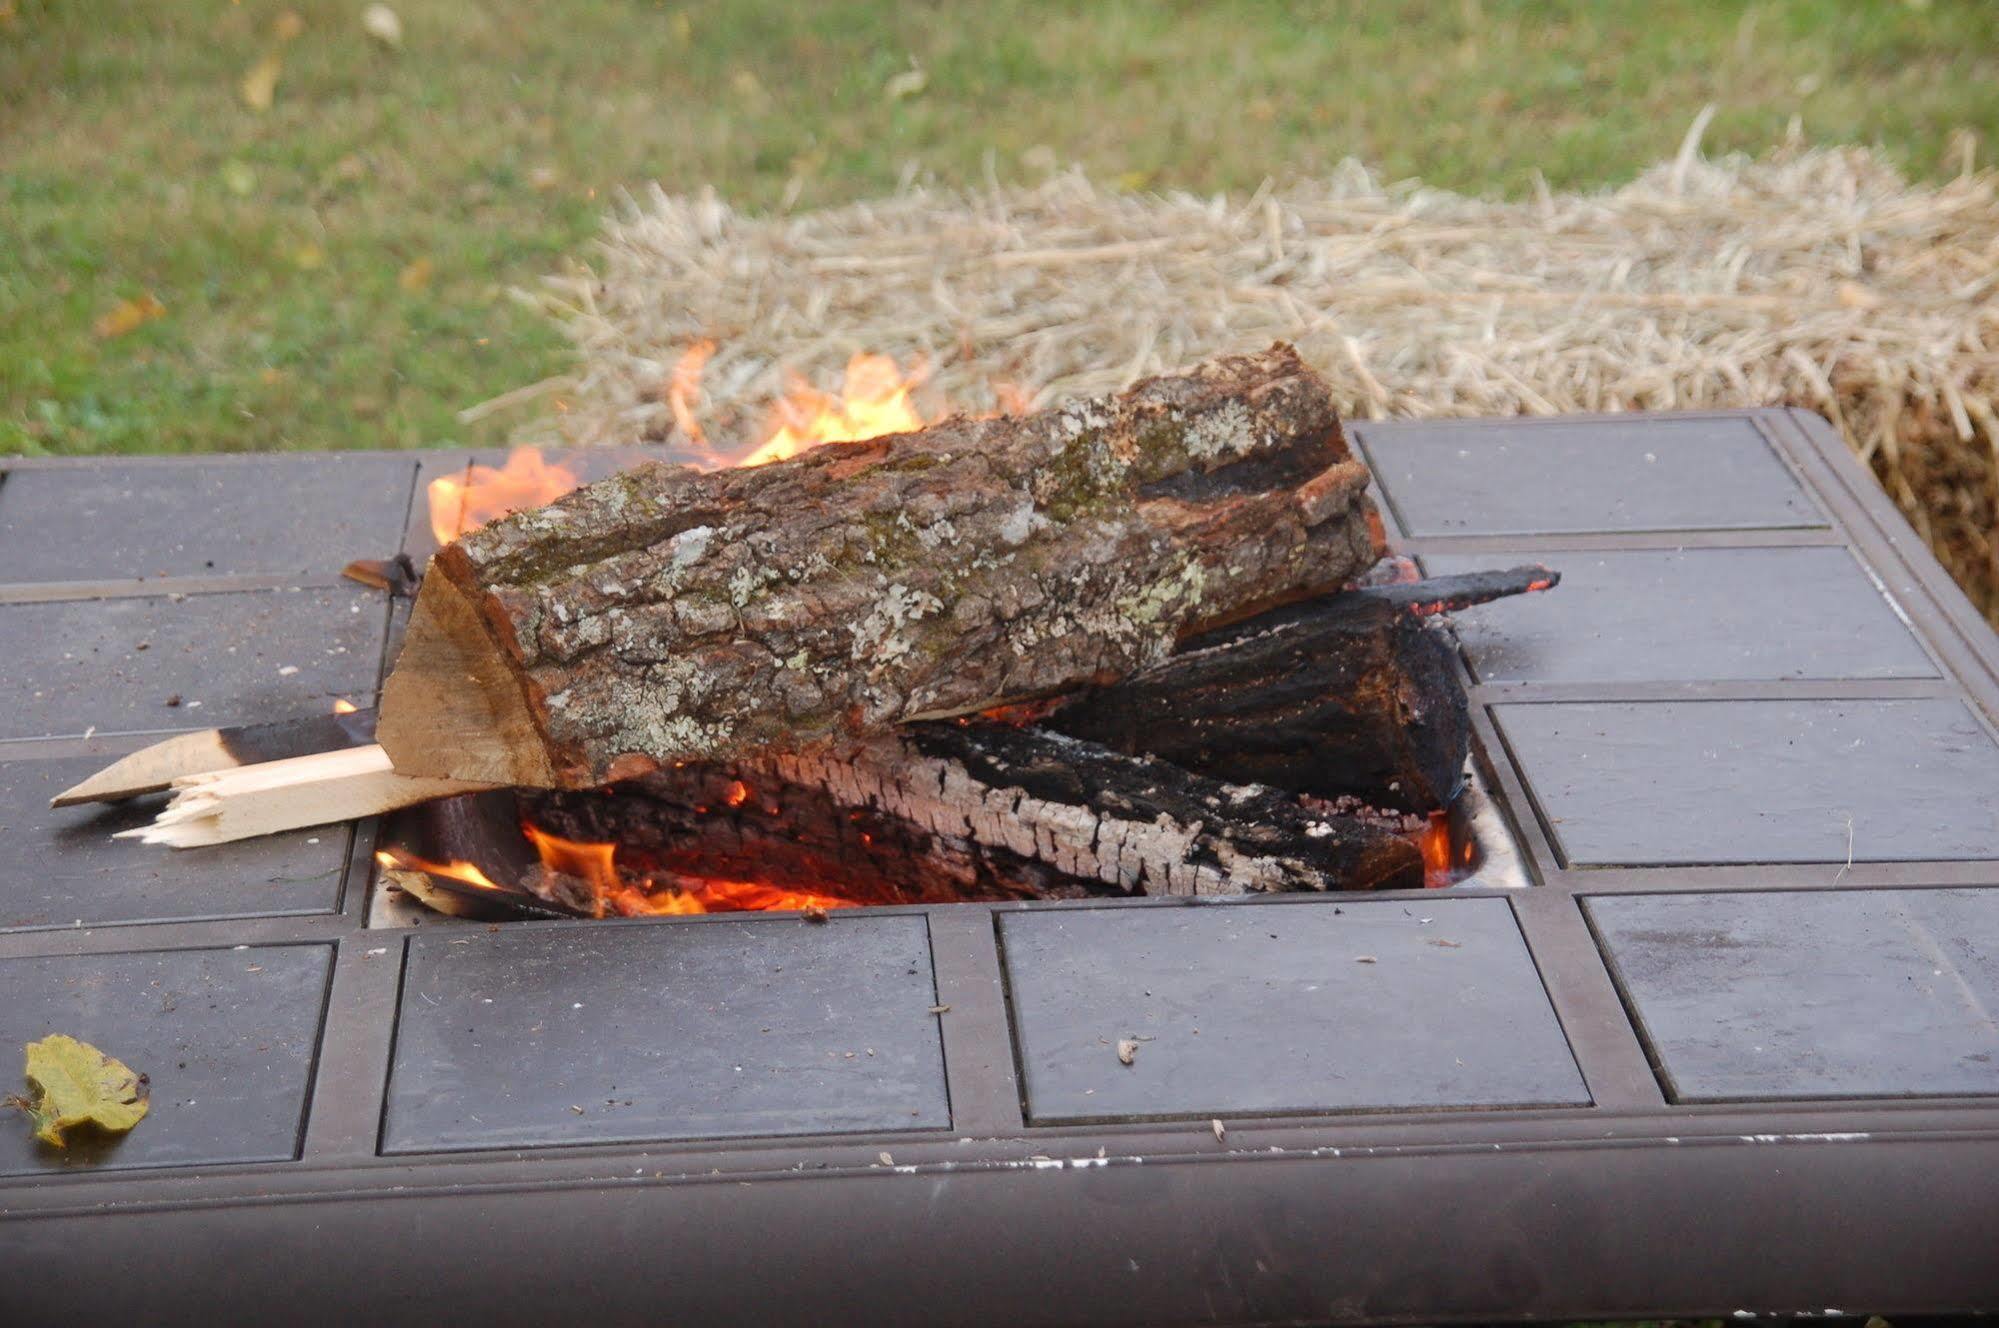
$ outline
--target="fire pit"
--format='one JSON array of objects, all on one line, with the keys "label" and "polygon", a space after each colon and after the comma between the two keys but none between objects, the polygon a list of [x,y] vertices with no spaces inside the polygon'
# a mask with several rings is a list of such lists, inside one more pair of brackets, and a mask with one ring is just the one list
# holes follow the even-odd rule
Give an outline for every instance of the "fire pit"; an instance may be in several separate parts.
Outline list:
[{"label": "fire pit", "polygon": [[12,462],[0,487],[0,635],[10,652],[0,724],[0,1050],[57,1031],[91,1041],[152,1076],[153,1114],[122,1140],[48,1153],[23,1128],[0,1133],[0,1270],[17,1317],[117,1313],[146,1322],[273,1310],[390,1321],[561,1315],[587,1277],[594,1316],[611,1321],[1297,1322],[1970,1311],[1999,1299],[1988,1246],[1999,1144],[1999,742],[1999,645],[1818,419],[1778,412],[1358,426],[1393,544],[1431,576],[1544,562],[1565,574],[1559,592],[1460,613],[1476,781],[1443,856],[1483,855],[1446,891],[960,902],[749,916],[470,923],[400,909],[376,872],[399,829],[372,821],[172,854],[109,838],[158,808],[47,809],[48,797],[163,733],[372,702],[408,606],[331,575],[346,559],[431,551],[421,489],[466,457],[380,455]]}]

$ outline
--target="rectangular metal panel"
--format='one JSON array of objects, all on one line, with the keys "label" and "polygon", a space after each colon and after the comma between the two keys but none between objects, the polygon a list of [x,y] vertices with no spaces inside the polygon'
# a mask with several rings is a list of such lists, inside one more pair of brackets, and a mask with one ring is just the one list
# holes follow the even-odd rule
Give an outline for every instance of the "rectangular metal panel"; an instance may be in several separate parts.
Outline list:
[{"label": "rectangular metal panel", "polygon": [[0,961],[0,1052],[13,1059],[27,1042],[56,1033],[78,1038],[150,1078],[150,1113],[126,1135],[92,1138],[81,1134],[63,1150],[40,1144],[22,1121],[0,1130],[0,1175],[286,1160],[295,1157],[320,1027],[332,952],[327,944],[10,958]]},{"label": "rectangular metal panel", "polygon": [[265,721],[329,710],[335,697],[370,704],[378,678],[387,615],[381,594],[354,587],[0,604],[0,738],[176,730]]},{"label": "rectangular metal panel", "polygon": [[1030,1116],[1036,1120],[1253,1115],[1588,1103],[1588,1096],[1506,900],[1441,897],[1416,901],[1245,902],[1201,907],[1072,908],[1003,915],[1002,938]]},{"label": "rectangular metal panel", "polygon": [[393,556],[416,460],[408,455],[356,454],[313,458],[265,457],[132,465],[109,460],[97,466],[13,470],[0,479],[0,581],[22,583],[243,574],[332,575],[353,558]]},{"label": "rectangular metal panel", "polygon": [[1599,896],[1584,901],[1607,958],[1675,1102],[1999,1094],[1999,888]]},{"label": "rectangular metal panel", "polygon": [[1999,746],[1963,703],[1954,699],[1774,700],[1501,704],[1492,710],[1562,857],[1571,866],[1874,862],[1999,859]]},{"label": "rectangular metal panel", "polygon": [[388,1101],[384,1149],[394,1152],[699,1138],[942,1128],[950,1123],[927,930],[921,916],[841,917],[816,925],[794,918],[541,927],[471,935],[424,932],[411,939]]},{"label": "rectangular metal panel", "polygon": [[1753,423],[1744,418],[1632,418],[1626,420],[1536,421],[1472,426],[1449,422],[1358,425],[1354,430],[1404,533],[1412,537],[1822,527],[1827,521]]},{"label": "rectangular metal panel", "polygon": [[109,763],[107,756],[0,763],[0,930],[327,913],[338,908],[351,830],[343,824],[176,852],[113,837],[116,832],[150,822],[163,804],[164,794],[118,804],[51,809],[49,798]]},{"label": "rectangular metal panel", "polygon": [[1451,615],[1479,681],[1604,683],[1929,678],[1939,676],[1936,665],[1874,581],[1845,548],[1815,547],[1423,555],[1423,567],[1433,576],[1539,561],[1562,573],[1554,591],[1472,608]]}]

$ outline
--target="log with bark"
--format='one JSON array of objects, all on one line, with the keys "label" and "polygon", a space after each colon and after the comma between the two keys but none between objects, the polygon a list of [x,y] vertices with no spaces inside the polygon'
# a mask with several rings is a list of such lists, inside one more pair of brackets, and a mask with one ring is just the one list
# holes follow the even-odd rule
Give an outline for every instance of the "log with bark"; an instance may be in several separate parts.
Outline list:
[{"label": "log with bark", "polygon": [[401,658],[385,689],[378,737],[402,774],[525,786],[587,787],[689,761],[822,749],[914,721],[952,717],[1118,678],[1164,659],[1182,639],[1342,586],[1376,560],[1364,466],[1350,455],[1325,384],[1285,345],[1140,383],[1125,394],[1021,417],[949,420],[916,433],[819,447],[785,463],[709,473],[658,465],[624,473],[461,538],[436,555],[418,598]]}]

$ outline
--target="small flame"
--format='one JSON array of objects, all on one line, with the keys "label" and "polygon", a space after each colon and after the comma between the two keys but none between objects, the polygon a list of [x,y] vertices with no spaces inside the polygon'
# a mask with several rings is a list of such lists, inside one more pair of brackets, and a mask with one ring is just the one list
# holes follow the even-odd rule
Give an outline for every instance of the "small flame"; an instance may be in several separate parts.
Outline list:
[{"label": "small flame", "polygon": [[691,443],[706,448],[705,432],[694,412],[694,403],[699,394],[702,376],[707,362],[716,350],[716,343],[710,339],[703,339],[690,346],[679,359],[671,373],[666,396],[678,429]]},{"label": "small flame", "polygon": [[789,890],[754,882],[705,878],[683,886],[649,890],[624,890],[611,902],[613,910],[625,916],[667,916],[739,911],[778,911],[829,910],[855,906],[855,901],[814,892]]},{"label": "small flame", "polygon": [[[786,393],[774,403],[763,440],[745,454],[733,457],[710,445],[696,410],[701,397],[703,375],[718,346],[711,338],[689,344],[670,371],[662,393],[678,430],[701,468],[757,466],[791,457],[821,443],[862,440],[920,429],[943,415],[926,417],[911,398],[928,376],[927,364],[919,359],[905,372],[890,355],[860,353],[850,359],[838,394],[822,392],[798,375],[789,375]],[[474,464],[464,476],[442,476],[429,484],[428,501],[432,532],[441,545],[505,515],[553,501],[580,486],[578,475],[564,464],[546,462],[537,447],[517,447],[502,468]],[[1019,414],[1033,407],[1032,394],[1015,383],[992,383],[998,414]],[[558,399],[556,409],[567,410],[567,403]]]},{"label": "small flame", "polygon": [[333,713],[337,715],[344,715],[356,713],[359,708],[352,702],[343,698],[337,698],[333,701],[332,708]]},{"label": "small flame", "polygon": [[[853,907],[855,901],[811,891],[788,890],[755,882],[705,878],[677,878],[670,884],[628,883],[616,867],[616,844],[567,840],[524,821],[522,828],[546,869],[583,881],[589,888],[596,916],[657,916],[702,914],[711,912],[828,909]],[[730,806],[740,805],[751,796],[748,787],[737,780],[727,796]]]},{"label": "small flame", "polygon": [[432,532],[440,543],[447,543],[502,516],[553,501],[579,487],[580,480],[572,470],[558,463],[547,463],[537,447],[516,448],[502,468],[474,464],[464,477],[443,476],[430,482],[427,495]]},{"label": "small flame", "polygon": [[443,863],[426,860],[397,846],[388,850],[378,851],[375,856],[378,865],[387,869],[418,872],[435,877],[442,877],[468,884],[483,890],[501,892],[502,888],[489,879],[482,870],[472,863],[462,860]]},{"label": "small flame", "polygon": [[751,467],[789,458],[819,443],[861,440],[923,428],[927,421],[910,400],[911,393],[927,376],[927,367],[919,361],[906,376],[891,356],[861,353],[850,358],[839,397],[821,392],[794,374],[786,394],[774,405],[774,426],[765,441],[738,464]]},{"label": "small flame", "polygon": [[[1419,845],[1424,862],[1426,887],[1435,888],[1451,884],[1454,876],[1452,837],[1447,812],[1434,811],[1429,814],[1429,824],[1420,832]],[[1466,844],[1466,854],[1469,861],[1470,845]]]}]

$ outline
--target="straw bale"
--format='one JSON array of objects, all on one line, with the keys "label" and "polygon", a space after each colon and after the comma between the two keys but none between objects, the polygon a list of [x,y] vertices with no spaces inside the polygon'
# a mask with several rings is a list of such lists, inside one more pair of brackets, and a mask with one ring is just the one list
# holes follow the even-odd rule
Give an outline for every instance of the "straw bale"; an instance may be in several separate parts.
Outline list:
[{"label": "straw bale", "polygon": [[1700,158],[1695,131],[1680,154],[1615,190],[1493,201],[1378,178],[1350,161],[1325,178],[1265,185],[1248,198],[1111,192],[1072,171],[1034,185],[959,192],[912,186],[886,198],[797,215],[744,216],[709,192],[679,197],[656,187],[625,200],[590,257],[534,296],[568,329],[578,364],[522,439],[568,443],[688,442],[667,396],[675,366],[688,346],[713,341],[692,416],[710,439],[755,438],[790,372],[830,387],[852,353],[874,350],[926,365],[926,407],[990,410],[1016,387],[1033,403],[1113,389],[1217,353],[1290,340],[1330,379],[1344,412],[1366,418],[1799,405],[1830,417],[1974,599],[1999,622],[1994,498],[1999,497],[1999,214],[1991,171],[1915,186],[1868,149],[1781,149],[1763,157]]}]

